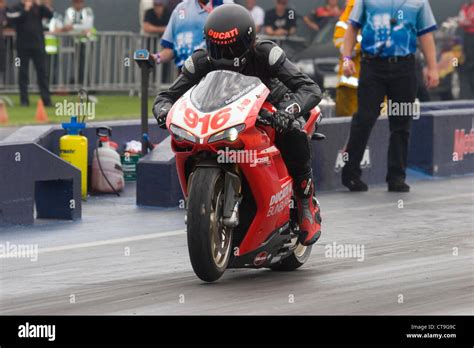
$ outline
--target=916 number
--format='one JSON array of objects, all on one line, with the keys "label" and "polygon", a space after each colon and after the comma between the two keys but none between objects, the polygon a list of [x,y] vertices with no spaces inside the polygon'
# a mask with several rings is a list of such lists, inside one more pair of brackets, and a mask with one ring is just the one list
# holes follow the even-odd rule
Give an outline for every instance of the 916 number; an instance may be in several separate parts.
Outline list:
[{"label": "916 number", "polygon": [[201,134],[205,134],[209,132],[209,127],[213,130],[217,130],[221,128],[230,120],[231,114],[230,115],[231,108],[227,108],[223,109],[214,115],[207,114],[200,118],[198,114],[192,109],[185,109],[184,120],[186,125],[191,128],[197,128],[199,124],[202,124]]}]

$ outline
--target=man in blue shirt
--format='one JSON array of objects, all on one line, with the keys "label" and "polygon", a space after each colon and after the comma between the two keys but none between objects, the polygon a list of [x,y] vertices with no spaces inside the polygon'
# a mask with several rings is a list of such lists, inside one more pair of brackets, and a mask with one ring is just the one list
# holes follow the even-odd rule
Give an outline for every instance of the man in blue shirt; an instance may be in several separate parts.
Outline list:
[{"label": "man in blue shirt", "polygon": [[233,0],[184,0],[174,9],[167,27],[163,35],[161,42],[163,49],[161,52],[154,55],[157,63],[165,63],[171,61],[173,57],[176,65],[180,70],[184,63],[192,54],[196,50],[205,47],[204,35],[203,28],[208,16],[212,9],[225,3],[233,3]]},{"label": "man in blue shirt", "polygon": [[[350,17],[350,24],[345,35],[343,50],[344,62],[344,75],[349,76],[356,72],[352,56],[359,28],[362,33],[362,54],[361,73],[358,91],[359,107],[352,120],[351,132],[347,147],[348,160],[343,168],[342,183],[352,191],[367,191],[369,187],[360,179],[361,173],[360,164],[372,129],[382,109],[388,115],[391,134],[388,155],[388,167],[387,180],[389,192],[409,192],[410,188],[405,182],[406,176],[407,158],[411,121],[416,112],[415,103],[417,88],[415,57],[418,38],[428,67],[425,81],[428,88],[435,88],[439,83],[439,78],[436,59],[436,50],[432,31],[438,29],[428,0],[357,0]],[[386,95],[387,103],[383,102]]]}]

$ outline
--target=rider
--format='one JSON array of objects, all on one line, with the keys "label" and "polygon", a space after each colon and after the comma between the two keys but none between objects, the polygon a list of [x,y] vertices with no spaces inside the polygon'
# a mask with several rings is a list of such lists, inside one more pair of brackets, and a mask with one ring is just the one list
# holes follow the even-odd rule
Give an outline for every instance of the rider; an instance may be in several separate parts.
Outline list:
[{"label": "rider", "polygon": [[321,102],[321,91],[317,84],[306,75],[300,72],[287,58],[283,50],[273,42],[256,40],[255,22],[250,13],[240,5],[230,4],[221,6],[213,11],[209,16],[204,27],[207,49],[199,49],[184,63],[182,73],[168,90],[162,92],[157,96],[153,109],[153,113],[161,127],[165,124],[168,113],[175,102],[186,92],[200,81],[205,75],[214,70],[233,70],[245,75],[259,77],[271,91],[268,101],[278,109],[274,116],[273,125],[277,132],[276,144],[280,150],[290,173],[295,183],[295,191],[298,204],[300,233],[299,241],[306,246],[313,244],[320,238],[321,230],[319,208],[313,200],[314,184],[311,166],[311,144],[307,135],[294,126],[296,118],[302,123],[311,110]]}]

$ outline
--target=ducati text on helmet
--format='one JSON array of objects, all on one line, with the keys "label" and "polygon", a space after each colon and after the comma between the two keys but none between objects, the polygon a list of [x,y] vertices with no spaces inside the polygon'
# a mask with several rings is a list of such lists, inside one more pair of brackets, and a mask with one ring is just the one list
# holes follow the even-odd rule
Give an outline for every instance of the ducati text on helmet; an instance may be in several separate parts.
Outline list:
[{"label": "ducati text on helmet", "polygon": [[205,33],[207,46],[212,63],[218,69],[238,71],[242,71],[248,61],[250,53],[255,42],[256,35],[255,30],[255,24],[250,12],[242,6],[234,4],[227,4],[218,7],[210,14],[205,25]]},{"label": "ducati text on helmet", "polygon": [[216,41],[220,41],[221,44],[227,44],[232,42],[236,40],[238,36],[239,33],[238,28],[235,28],[231,30],[226,32],[216,32],[210,28],[208,33],[207,33],[209,37]]}]

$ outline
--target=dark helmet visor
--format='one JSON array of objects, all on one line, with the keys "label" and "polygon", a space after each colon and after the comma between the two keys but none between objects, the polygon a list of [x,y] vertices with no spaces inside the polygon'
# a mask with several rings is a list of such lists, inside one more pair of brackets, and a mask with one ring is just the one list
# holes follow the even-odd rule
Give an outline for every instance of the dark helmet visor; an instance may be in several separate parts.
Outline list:
[{"label": "dark helmet visor", "polygon": [[231,60],[236,58],[240,58],[248,52],[250,48],[250,42],[241,38],[237,38],[235,42],[224,44],[218,43],[211,39],[207,39],[207,45],[209,53],[212,59],[229,59]]}]

